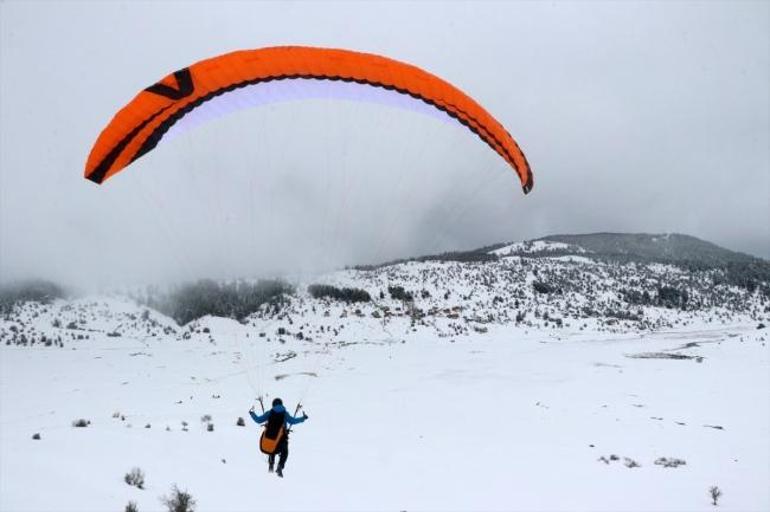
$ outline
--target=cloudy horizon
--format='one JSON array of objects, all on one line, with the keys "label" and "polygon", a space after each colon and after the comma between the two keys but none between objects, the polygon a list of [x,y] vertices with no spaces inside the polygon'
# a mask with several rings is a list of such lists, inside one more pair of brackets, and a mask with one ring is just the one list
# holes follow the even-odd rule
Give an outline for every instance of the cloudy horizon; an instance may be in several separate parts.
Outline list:
[{"label": "cloudy horizon", "polygon": [[[560,234],[603,232],[685,233],[734,250],[770,259],[770,2],[485,3],[211,2],[0,2],[0,282],[19,277],[40,277],[83,286],[316,270]],[[453,83],[488,109],[518,141],[532,165],[536,186],[526,197],[504,161],[464,127],[415,112],[359,101],[311,100],[262,106],[217,119],[175,136],[100,187],[82,178],[84,162],[97,136],[115,113],[140,90],[173,70],[228,51],[286,44],[346,48],[383,55],[414,64]]]}]

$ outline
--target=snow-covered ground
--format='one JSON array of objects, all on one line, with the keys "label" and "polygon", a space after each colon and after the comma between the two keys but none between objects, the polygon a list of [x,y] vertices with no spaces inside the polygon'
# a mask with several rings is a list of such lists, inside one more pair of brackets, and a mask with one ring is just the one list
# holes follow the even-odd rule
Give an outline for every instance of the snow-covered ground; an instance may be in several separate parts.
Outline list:
[{"label": "snow-covered ground", "polygon": [[516,242],[491,251],[489,253],[504,257],[514,254],[524,254],[543,253],[565,251],[571,251],[579,254],[586,253],[586,250],[581,247],[560,242],[556,242],[539,240]]},{"label": "snow-covered ground", "polygon": [[[488,332],[441,337],[432,329],[409,330],[407,322],[386,324],[360,318],[346,319],[344,341],[316,335],[313,340],[259,338],[259,332],[274,333],[275,321],[257,319],[248,327],[227,319],[203,318],[189,340],[174,334],[110,337],[94,330],[88,339],[58,347],[0,346],[0,509],[4,511],[121,511],[131,499],[141,511],[164,510],[160,499],[175,484],[193,494],[200,511],[267,510],[711,510],[709,486],[722,489],[718,510],[749,511],[770,510],[770,357],[766,333],[749,320],[732,325],[691,324],[664,332],[624,333],[529,328],[512,324],[487,324]],[[289,406],[301,399],[310,418],[293,432],[284,480],[269,473],[257,445],[259,430],[246,413],[257,393],[283,397]],[[122,478],[135,466],[146,473],[145,489],[128,486]],[[661,457],[683,459],[687,464],[671,469],[654,463]],[[79,417],[91,421],[85,428],[71,426]],[[662,358],[661,354],[693,356],[689,359]],[[211,415],[212,432],[200,418]],[[239,415],[247,420],[244,427],[235,425]]]}]

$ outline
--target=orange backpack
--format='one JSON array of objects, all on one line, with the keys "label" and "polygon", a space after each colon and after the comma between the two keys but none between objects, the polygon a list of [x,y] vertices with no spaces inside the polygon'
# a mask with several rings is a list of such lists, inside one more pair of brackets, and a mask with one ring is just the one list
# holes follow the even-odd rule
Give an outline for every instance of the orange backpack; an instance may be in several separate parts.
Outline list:
[{"label": "orange backpack", "polygon": [[271,413],[271,414],[263,431],[260,438],[260,449],[264,454],[272,455],[276,453],[279,444],[285,434],[284,427],[285,418],[284,413]]}]

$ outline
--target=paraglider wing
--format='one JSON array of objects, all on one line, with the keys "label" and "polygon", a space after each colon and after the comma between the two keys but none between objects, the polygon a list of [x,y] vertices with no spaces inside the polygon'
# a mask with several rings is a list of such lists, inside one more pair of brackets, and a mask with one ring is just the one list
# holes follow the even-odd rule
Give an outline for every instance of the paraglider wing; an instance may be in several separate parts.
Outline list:
[{"label": "paraglider wing", "polygon": [[532,173],[526,158],[515,141],[500,123],[473,99],[449,83],[417,67],[381,56],[338,49],[287,46],[237,51],[201,61],[171,74],[141,92],[127,105],[117,113],[98,138],[87,160],[85,178],[100,184],[155,147],[178,121],[212,100],[249,88],[263,88],[278,82],[293,81],[323,82],[330,88],[343,87],[347,84],[376,88],[390,95],[407,96],[449,116],[466,127],[498,153],[519,176],[524,192],[528,193],[533,185]]}]

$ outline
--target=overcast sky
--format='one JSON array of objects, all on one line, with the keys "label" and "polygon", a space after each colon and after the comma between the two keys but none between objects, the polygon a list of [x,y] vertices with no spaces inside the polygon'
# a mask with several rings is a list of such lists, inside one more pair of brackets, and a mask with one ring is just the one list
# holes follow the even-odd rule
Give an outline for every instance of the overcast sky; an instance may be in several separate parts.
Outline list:
[{"label": "overcast sky", "polygon": [[[686,233],[768,259],[770,248],[770,2],[467,2],[376,3],[140,2],[0,2],[0,280],[36,276],[84,286],[201,277],[232,277],[360,263],[556,234],[605,231]],[[415,64],[455,84],[486,107],[520,143],[534,169],[535,189],[526,197],[506,163],[465,128],[418,113],[353,101],[314,100],[256,108],[205,124],[164,143],[101,187],[83,179],[83,166],[94,141],[114,113],[142,89],[173,70],[228,51],[288,44],[340,47],[380,54]]]}]

